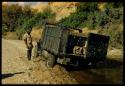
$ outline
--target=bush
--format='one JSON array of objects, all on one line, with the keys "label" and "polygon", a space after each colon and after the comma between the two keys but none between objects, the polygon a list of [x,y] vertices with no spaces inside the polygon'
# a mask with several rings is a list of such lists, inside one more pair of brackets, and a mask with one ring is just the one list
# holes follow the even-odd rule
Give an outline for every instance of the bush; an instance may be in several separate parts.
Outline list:
[{"label": "bush", "polygon": [[117,31],[119,30],[113,31],[115,30],[110,30],[110,34],[109,35],[111,38],[110,43],[111,47],[119,48],[123,49],[123,31]]},{"label": "bush", "polygon": [[6,25],[4,23],[2,26],[2,36],[5,36],[7,31],[8,31],[8,29]]},{"label": "bush", "polygon": [[[88,18],[87,17],[87,13],[80,12],[78,13],[74,13],[72,14],[68,17],[59,21],[58,24],[60,24],[66,26],[77,28],[79,28],[85,26],[85,22],[86,22]],[[83,23],[84,23],[84,24],[83,25]]]},{"label": "bush", "polygon": [[100,32],[99,33],[110,36],[110,40],[109,44],[110,48],[115,47],[115,48],[119,48],[123,49],[123,25],[116,24],[114,25],[109,26],[110,29],[106,29],[100,30]]},{"label": "bush", "polygon": [[81,1],[80,6],[77,7],[77,12],[86,12],[90,13],[91,12],[96,12],[94,11],[98,10],[98,6],[97,8],[98,2],[90,2],[92,3],[88,2],[82,2]]},{"label": "bush", "polygon": [[19,39],[21,39],[23,34],[24,34],[25,30],[30,29],[31,26],[32,28],[37,26],[38,27],[42,27],[42,25],[43,25],[47,22],[54,18],[55,16],[55,14],[51,12],[51,9],[50,8],[46,8],[46,10],[42,12],[37,13],[33,16],[31,18],[27,17],[25,18],[19,19],[20,24],[16,30],[16,32],[19,37]]},{"label": "bush", "polygon": [[[61,24],[67,26],[78,28],[78,27],[82,28],[87,27],[90,29],[99,29],[101,34],[109,35],[110,37],[110,47],[122,48],[123,46],[123,30],[119,30],[119,29],[123,29],[123,27],[119,27],[120,24],[123,23],[123,7],[122,3],[117,4],[118,3],[106,3],[106,5],[104,11],[99,11],[97,7],[98,6],[97,3],[90,3],[84,2],[79,4],[81,5],[78,8],[77,6],[77,11],[69,16],[70,17],[67,17],[59,21],[58,24]],[[116,8],[115,4],[116,5],[118,6]]]},{"label": "bush", "polygon": [[97,2],[90,3],[86,2],[80,3],[80,6],[77,7],[77,11],[76,12],[72,14],[68,17],[59,21],[58,24],[62,24],[63,25],[72,27],[77,28],[81,28],[86,27],[86,26],[90,28],[95,29],[96,25],[98,24],[96,20],[96,14],[98,11],[97,6]]},{"label": "bush", "polygon": [[21,28],[17,28],[19,29],[16,29],[16,33],[18,37],[19,40],[22,40],[23,34],[26,32],[25,29]]}]

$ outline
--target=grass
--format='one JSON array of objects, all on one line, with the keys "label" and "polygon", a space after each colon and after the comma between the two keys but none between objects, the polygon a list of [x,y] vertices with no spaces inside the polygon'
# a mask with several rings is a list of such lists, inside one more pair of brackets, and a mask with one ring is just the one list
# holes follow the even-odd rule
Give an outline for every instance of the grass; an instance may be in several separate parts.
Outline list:
[{"label": "grass", "polygon": [[17,37],[16,32],[7,32],[5,36],[3,36],[3,38],[8,39],[14,39],[14,40],[18,39],[18,35]]}]

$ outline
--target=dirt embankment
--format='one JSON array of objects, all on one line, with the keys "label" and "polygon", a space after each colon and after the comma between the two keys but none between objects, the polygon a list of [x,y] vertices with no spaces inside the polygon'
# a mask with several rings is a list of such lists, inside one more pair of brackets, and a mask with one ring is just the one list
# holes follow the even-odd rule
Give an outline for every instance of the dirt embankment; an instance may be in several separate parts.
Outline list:
[{"label": "dirt embankment", "polygon": [[[32,61],[28,61],[25,56],[26,56],[25,50],[26,52],[25,46],[23,41],[15,40],[6,40],[2,39],[2,84],[97,84],[102,83],[100,84],[111,83],[115,84],[118,83],[124,83],[122,82],[123,70],[123,63],[122,65],[123,57],[123,56],[121,52],[123,51],[119,51],[119,55],[114,55],[113,53],[116,51],[108,51],[112,53],[112,54],[110,54],[108,53],[108,60],[105,63],[105,65],[101,63],[95,68],[87,68],[79,69],[81,70],[76,69],[69,71],[66,70],[67,67],[63,67],[59,65],[55,65],[54,68],[47,68],[45,65],[45,61],[42,61],[40,57],[35,59]],[[113,59],[109,59],[111,56],[112,58]],[[115,59],[118,58],[120,59]],[[117,52],[118,53],[118,49]]]}]

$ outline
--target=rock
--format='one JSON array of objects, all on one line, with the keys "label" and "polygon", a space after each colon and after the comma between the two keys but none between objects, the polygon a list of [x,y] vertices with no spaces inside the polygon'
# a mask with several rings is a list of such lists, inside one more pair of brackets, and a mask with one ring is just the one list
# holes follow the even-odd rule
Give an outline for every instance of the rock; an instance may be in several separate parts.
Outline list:
[{"label": "rock", "polygon": [[50,84],[50,82],[46,80],[45,80],[41,83],[44,84]]},{"label": "rock", "polygon": [[34,79],[33,82],[36,83],[39,81],[36,79]]},{"label": "rock", "polygon": [[27,82],[27,81],[23,79],[22,82]]}]

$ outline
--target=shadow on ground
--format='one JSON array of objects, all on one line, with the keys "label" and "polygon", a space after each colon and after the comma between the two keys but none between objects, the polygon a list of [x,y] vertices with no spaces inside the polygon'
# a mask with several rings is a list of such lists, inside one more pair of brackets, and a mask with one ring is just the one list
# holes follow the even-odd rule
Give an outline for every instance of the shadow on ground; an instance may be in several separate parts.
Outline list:
[{"label": "shadow on ground", "polygon": [[12,73],[2,74],[2,79],[4,79],[10,77],[11,77],[17,74],[21,74],[25,72],[18,72],[16,73]]},{"label": "shadow on ground", "polygon": [[107,59],[101,62],[100,62],[93,66],[88,66],[84,64],[84,63],[80,58],[79,60],[79,65],[77,67],[69,66],[62,66],[68,71],[70,75],[70,77],[75,78],[73,79],[77,80],[78,83],[83,84],[119,84],[123,83],[123,62],[118,60],[112,59]]},{"label": "shadow on ground", "polygon": [[75,67],[70,65],[69,66],[65,65],[67,66],[63,65],[60,66],[64,66],[62,67],[66,68],[67,71],[75,71],[89,69],[102,69],[106,68],[109,69],[113,68],[117,68],[123,65],[123,62],[118,60],[112,59],[106,59],[103,61],[97,62],[96,65],[92,66],[94,65],[89,65],[91,66],[87,65],[86,61],[84,61],[80,58],[76,59],[78,60],[78,63],[79,65]]}]

